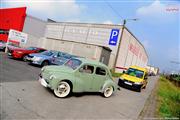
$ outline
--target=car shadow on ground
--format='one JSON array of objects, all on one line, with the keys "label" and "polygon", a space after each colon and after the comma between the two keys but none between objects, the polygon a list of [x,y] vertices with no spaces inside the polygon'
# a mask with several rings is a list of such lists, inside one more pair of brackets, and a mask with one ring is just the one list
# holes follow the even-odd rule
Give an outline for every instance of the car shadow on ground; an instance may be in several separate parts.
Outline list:
[{"label": "car shadow on ground", "polygon": [[38,68],[42,68],[42,66],[34,64],[32,64],[32,63],[27,61],[27,64]]},{"label": "car shadow on ground", "polygon": [[[66,98],[76,97],[79,98],[77,97],[90,96],[102,96],[102,93],[98,92],[83,92],[81,93],[72,93],[68,96]],[[52,92],[54,91],[49,88],[45,88],[43,89],[47,89],[46,90],[48,93],[53,95],[54,93]],[[54,95],[54,96],[58,98],[58,97]]]},{"label": "car shadow on ground", "polygon": [[136,89],[129,86],[122,85],[118,85],[118,86],[123,88],[127,90],[129,90],[133,92],[139,93],[141,93],[136,90]]},{"label": "car shadow on ground", "polygon": [[71,96],[73,97],[77,97],[90,96],[102,96],[102,94],[98,92],[83,92],[81,93],[72,93]]}]

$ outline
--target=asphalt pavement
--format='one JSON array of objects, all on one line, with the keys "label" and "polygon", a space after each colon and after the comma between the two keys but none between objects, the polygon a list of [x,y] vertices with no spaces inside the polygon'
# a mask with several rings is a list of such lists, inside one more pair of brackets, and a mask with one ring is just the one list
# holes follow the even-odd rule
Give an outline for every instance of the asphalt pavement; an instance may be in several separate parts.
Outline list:
[{"label": "asphalt pavement", "polygon": [[63,99],[55,97],[52,91],[41,86],[37,79],[41,68],[40,67],[28,65],[27,63],[20,60],[14,60],[7,57],[7,55],[1,52],[0,55],[0,97],[0,116],[1,120],[28,119],[55,119],[59,120],[66,119],[110,119],[114,120],[125,119],[137,119],[139,115],[142,110],[147,99],[154,87],[157,81],[158,76],[154,77],[148,77],[148,84],[146,88],[141,91],[141,93],[133,91],[128,89],[122,88],[114,94],[110,98],[106,98],[102,97],[99,93],[90,93],[74,94],[67,98]]}]

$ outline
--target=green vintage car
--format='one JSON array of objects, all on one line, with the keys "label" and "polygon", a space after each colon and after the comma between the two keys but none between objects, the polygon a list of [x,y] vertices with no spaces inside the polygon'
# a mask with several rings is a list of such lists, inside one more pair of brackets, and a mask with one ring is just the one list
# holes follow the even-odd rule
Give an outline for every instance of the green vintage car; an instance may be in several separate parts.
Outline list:
[{"label": "green vintage car", "polygon": [[83,92],[100,92],[102,93],[104,97],[110,97],[118,88],[119,90],[118,85],[114,82],[110,72],[107,66],[99,62],[82,58],[75,58],[71,59],[63,65],[61,66],[46,66],[41,69],[41,72],[39,76],[39,80],[41,84],[45,87],[47,87],[51,88],[56,96],[61,98],[66,97],[72,92],[76,93]]}]

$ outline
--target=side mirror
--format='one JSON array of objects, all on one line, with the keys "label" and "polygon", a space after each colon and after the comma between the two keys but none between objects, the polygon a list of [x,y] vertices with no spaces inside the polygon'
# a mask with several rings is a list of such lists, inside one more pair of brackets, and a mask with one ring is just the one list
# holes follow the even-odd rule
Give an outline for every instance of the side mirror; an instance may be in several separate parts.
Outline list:
[{"label": "side mirror", "polygon": [[123,71],[123,75],[125,73],[124,69]]},{"label": "side mirror", "polygon": [[83,72],[83,68],[81,68],[80,67],[79,72]]}]

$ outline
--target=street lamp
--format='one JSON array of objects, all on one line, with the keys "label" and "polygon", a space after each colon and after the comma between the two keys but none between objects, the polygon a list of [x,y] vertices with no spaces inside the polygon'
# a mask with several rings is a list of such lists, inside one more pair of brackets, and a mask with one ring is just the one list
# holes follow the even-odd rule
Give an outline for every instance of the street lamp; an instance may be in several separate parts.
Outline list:
[{"label": "street lamp", "polygon": [[139,19],[136,18],[134,19],[124,19],[123,22],[122,30],[119,42],[118,47],[115,58],[114,66],[114,70],[115,70],[117,62],[117,61],[119,54],[120,46],[122,39],[125,27],[127,21],[137,21]]}]

